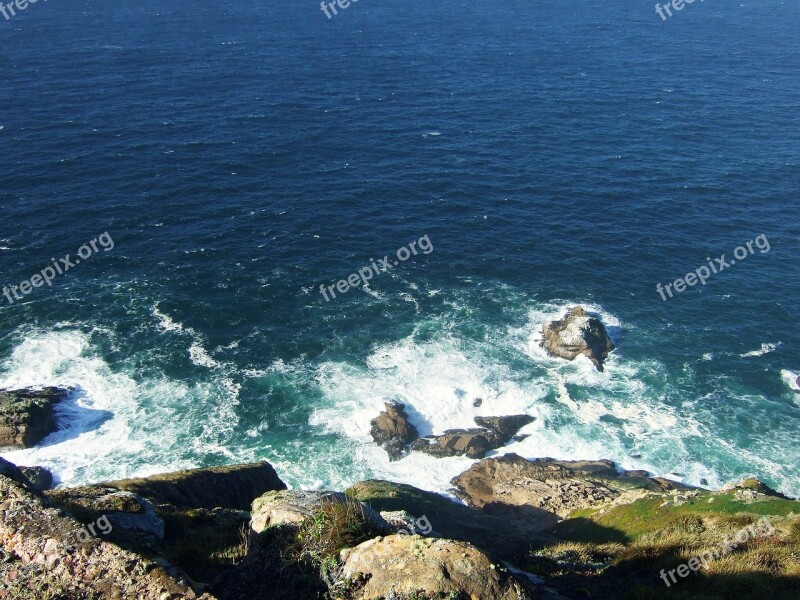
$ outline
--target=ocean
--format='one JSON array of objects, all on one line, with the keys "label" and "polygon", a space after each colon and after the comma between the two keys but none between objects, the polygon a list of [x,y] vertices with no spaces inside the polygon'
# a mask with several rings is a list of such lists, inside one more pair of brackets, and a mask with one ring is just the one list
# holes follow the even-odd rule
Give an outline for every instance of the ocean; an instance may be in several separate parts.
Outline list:
[{"label": "ocean", "polygon": [[[500,450],[531,458],[612,459],[622,467],[714,487],[751,475],[787,494],[800,496],[800,227],[800,56],[800,4],[775,0],[744,3],[695,2],[663,21],[648,2],[359,0],[329,19],[316,1],[186,2],[60,0],[33,4],[0,24],[0,44],[6,50],[0,71],[0,286],[20,285],[69,254],[72,266],[16,298],[0,297],[0,387],[72,385],[74,398],[59,409],[61,429],[35,448],[1,453],[13,463],[47,465],[62,484],[78,484],[211,465],[268,460],[292,487],[340,489],[365,478],[384,478],[442,492],[473,461],[413,454],[393,463],[370,439],[369,424],[389,397],[404,402],[422,435],[473,425],[475,415],[531,414],[525,437]],[[542,323],[579,304],[601,317],[617,346],[601,374],[588,361],[551,359],[539,347]],[[367,283],[342,292],[335,285],[386,256],[392,265]],[[682,291],[672,282],[723,258],[730,265]],[[425,238],[432,249],[397,260],[397,251]]]}]

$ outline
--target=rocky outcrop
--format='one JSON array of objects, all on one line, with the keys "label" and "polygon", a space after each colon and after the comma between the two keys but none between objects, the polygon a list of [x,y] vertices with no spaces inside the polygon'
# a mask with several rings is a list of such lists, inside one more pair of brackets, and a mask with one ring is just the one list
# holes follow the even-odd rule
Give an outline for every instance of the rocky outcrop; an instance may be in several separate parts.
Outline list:
[{"label": "rocky outcrop", "polygon": [[508,443],[517,433],[520,429],[536,420],[535,418],[526,414],[520,414],[514,415],[495,417],[475,417],[474,421],[479,426],[494,432],[498,434],[504,443]]},{"label": "rocky outcrop", "polygon": [[176,579],[155,562],[94,537],[80,535],[83,525],[57,509],[51,507],[49,501],[35,494],[5,475],[0,475],[0,548],[5,560],[0,561],[0,594],[10,598],[89,598],[165,600],[169,598],[200,598],[212,600],[212,596],[205,594],[201,596],[184,580]]},{"label": "rocky outcrop", "polygon": [[603,371],[603,364],[608,355],[615,347],[608,335],[605,327],[599,319],[588,314],[581,306],[569,308],[566,316],[562,319],[548,322],[543,325],[543,337],[542,346],[550,354],[557,357],[573,360],[580,355],[586,356],[595,366],[599,371]]},{"label": "rocky outcrop", "polygon": [[484,427],[468,429],[450,429],[440,435],[423,437],[412,444],[412,450],[420,451],[440,458],[444,457],[465,456],[469,458],[478,459],[485,457],[487,452],[501,447],[509,442],[520,428],[534,421],[534,417],[525,414],[499,417],[475,417],[475,423]]},{"label": "rocky outcrop", "polygon": [[373,440],[386,450],[391,461],[399,460],[405,453],[408,445],[418,438],[418,432],[414,425],[409,422],[405,409],[405,405],[395,401],[385,402],[385,409],[376,418],[371,421],[371,433]]},{"label": "rocky outcrop", "polygon": [[373,600],[396,597],[400,594],[414,594],[429,597],[444,597],[450,593],[473,600],[525,600],[531,598],[521,584],[504,567],[470,544],[451,540],[425,538],[417,536],[392,535],[367,541],[353,548],[342,550],[340,557],[343,563],[342,577],[356,581],[365,581],[364,585],[354,593],[354,600]]},{"label": "rocky outcrop", "polygon": [[33,486],[40,491],[45,491],[52,488],[54,479],[52,473],[46,468],[39,466],[28,467],[22,466],[20,469]]},{"label": "rocky outcrop", "polygon": [[204,468],[151,476],[146,478],[130,479],[107,482],[102,485],[108,488],[130,492],[146,498],[157,504],[169,504],[177,508],[225,508],[243,510],[249,510],[252,501],[268,491],[275,490],[285,490],[287,486],[278,476],[273,467],[267,462],[260,463]]},{"label": "rocky outcrop", "polygon": [[[540,532],[558,523],[559,518],[543,510],[531,508],[517,518],[507,514],[495,515],[478,508],[470,507],[439,494],[419,489],[409,485],[381,480],[368,480],[352,485],[345,493],[366,503],[399,528],[418,534],[468,542],[502,559],[512,560],[527,553],[532,544],[544,541]],[[397,515],[404,512],[415,517],[414,527],[404,518],[405,525],[398,522]]]},{"label": "rocky outcrop", "polygon": [[387,531],[391,529],[389,523],[378,513],[356,499],[348,498],[345,494],[337,492],[290,490],[268,492],[256,499],[252,504],[250,528],[252,532],[257,534],[269,528],[284,525],[297,525],[307,518],[312,517],[324,503],[332,503],[356,506],[365,520],[377,528]]},{"label": "rocky outcrop", "polygon": [[[209,509],[190,505],[231,503],[231,493],[252,493],[252,486],[272,471],[261,464],[223,469],[219,486],[199,492],[198,485],[215,481],[200,470],[147,479],[39,492],[21,469],[0,458],[0,598],[138,599],[156,600],[215,596],[223,600],[290,600],[328,597],[352,600],[385,598],[559,599],[584,596],[587,572],[597,579],[598,598],[621,598],[637,584],[644,595],[662,584],[653,574],[675,565],[677,554],[662,552],[664,534],[687,559],[698,555],[697,540],[712,549],[753,522],[755,513],[766,516],[771,530],[727,558],[732,585],[741,587],[741,573],[756,569],[769,598],[797,597],[800,586],[792,577],[800,547],[796,537],[798,505],[754,478],[717,492],[691,488],[638,471],[619,471],[611,461],[528,460],[512,455],[480,461],[452,481],[465,504],[406,485],[376,480],[360,482],[343,493],[271,490],[253,501],[252,512],[220,507]],[[513,418],[480,418],[487,434],[505,439],[531,418],[520,415]],[[632,556],[638,566],[620,579],[618,567]],[[702,597],[712,597],[722,570],[708,584]],[[121,487],[131,482],[153,500]]]},{"label": "rocky outcrop", "polygon": [[730,493],[735,498],[749,503],[768,500],[771,498],[778,498],[790,501],[789,497],[773,489],[758,479],[754,478],[749,478],[724,487],[719,491],[722,493]]},{"label": "rocky outcrop", "polygon": [[485,429],[476,428],[472,429],[456,429],[448,430],[440,435],[421,438],[412,444],[412,450],[420,451],[438,458],[458,456],[464,456],[475,459],[483,458],[488,451],[501,447],[504,443],[498,433]]},{"label": "rocky outcrop", "polygon": [[29,389],[0,391],[0,447],[30,448],[37,444],[48,435],[57,429],[53,408],[68,397],[70,390],[61,388],[49,387],[39,390]]},{"label": "rocky outcrop", "polygon": [[0,477],[4,477],[14,482],[26,491],[35,495],[41,496],[41,490],[37,489],[27,477],[21,469],[12,463],[0,457]]},{"label": "rocky outcrop", "polygon": [[46,495],[58,505],[64,507],[77,516],[83,517],[87,521],[93,521],[104,515],[114,529],[147,534],[159,539],[164,538],[164,522],[155,512],[150,502],[136,494],[102,486],[85,486],[74,488],[68,488],[51,491]]},{"label": "rocky outcrop", "polygon": [[458,496],[470,506],[485,509],[495,514],[510,513],[519,513],[520,509],[533,507],[566,518],[573,510],[604,507],[618,500],[631,500],[647,491],[665,491],[669,489],[689,489],[681,484],[648,478],[645,472],[636,471],[619,473],[612,461],[559,461],[548,459],[527,460],[515,454],[509,454],[501,457],[486,459],[478,463],[451,481]]}]

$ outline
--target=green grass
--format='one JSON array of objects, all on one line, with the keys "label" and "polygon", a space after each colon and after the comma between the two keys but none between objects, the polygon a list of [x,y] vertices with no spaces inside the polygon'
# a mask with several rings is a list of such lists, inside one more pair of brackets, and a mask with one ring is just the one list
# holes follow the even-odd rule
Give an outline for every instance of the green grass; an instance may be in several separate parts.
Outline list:
[{"label": "green grass", "polygon": [[[734,492],[719,493],[702,492],[676,507],[670,495],[644,498],[606,511],[577,511],[549,531],[564,540],[558,544],[539,543],[529,556],[523,568],[545,577],[568,597],[616,600],[756,600],[800,598],[800,503],[778,497],[761,498],[751,503],[735,498]],[[719,549],[724,538],[760,520],[766,515],[777,532],[750,540],[668,587],[660,578],[661,570],[670,571],[707,551]]]},{"label": "green grass", "polygon": [[647,533],[665,529],[684,518],[694,516],[717,517],[749,515],[758,516],[787,516],[793,514],[800,514],[800,502],[775,498],[749,503],[734,498],[732,493],[719,494],[701,493],[680,506],[662,506],[665,498],[659,497],[641,499],[627,505],[617,506],[602,514],[595,511],[575,511],[570,517],[550,530],[559,537],[565,539],[590,543],[632,542]]}]

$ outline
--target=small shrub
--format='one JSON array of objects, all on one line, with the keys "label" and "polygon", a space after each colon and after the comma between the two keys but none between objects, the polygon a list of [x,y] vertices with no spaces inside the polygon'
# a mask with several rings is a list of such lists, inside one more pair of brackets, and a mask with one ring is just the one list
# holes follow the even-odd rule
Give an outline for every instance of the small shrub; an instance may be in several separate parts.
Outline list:
[{"label": "small shrub", "polygon": [[299,560],[307,560],[320,567],[331,564],[330,559],[338,559],[339,552],[343,549],[355,546],[383,533],[365,517],[361,503],[356,501],[345,502],[324,502],[315,513],[300,524],[293,547],[295,558]]}]

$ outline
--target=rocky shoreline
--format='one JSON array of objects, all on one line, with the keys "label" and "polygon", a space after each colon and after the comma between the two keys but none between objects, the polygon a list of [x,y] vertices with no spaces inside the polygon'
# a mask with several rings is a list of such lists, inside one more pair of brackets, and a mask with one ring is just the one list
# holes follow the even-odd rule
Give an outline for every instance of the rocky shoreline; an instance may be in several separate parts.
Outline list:
[{"label": "rocky shoreline", "polygon": [[[624,471],[610,461],[530,460],[501,450],[535,419],[527,414],[475,417],[475,427],[421,437],[404,404],[391,400],[371,423],[371,438],[395,461],[414,451],[437,457],[465,456],[476,461],[450,482],[451,497],[384,480],[361,481],[344,490],[291,491],[269,462],[214,467],[52,490],[53,474],[41,467],[19,467],[0,458],[0,599],[110,599],[296,600],[404,600],[674,599],[674,585],[682,585],[682,600],[800,598],[800,504],[754,479],[718,491],[696,488],[640,471]],[[53,411],[72,389],[0,391],[0,447],[25,448],[36,444],[57,429]],[[570,360],[584,355],[600,371],[614,346],[601,322],[576,306],[563,319],[544,324],[542,345],[550,355]],[[765,533],[737,541],[742,529],[758,521]],[[716,561],[692,563],[702,552],[711,557],[723,543],[727,549]]]},{"label": "rocky shoreline", "polygon": [[591,598],[617,598],[613,574],[626,566],[633,550],[646,541],[642,556],[636,556],[636,585],[657,594],[659,569],[675,561],[675,548],[660,556],[662,537],[673,541],[680,531],[685,545],[696,545],[714,526],[722,532],[766,514],[775,532],[769,544],[755,539],[742,552],[773,557],[771,583],[776,590],[798,590],[798,579],[775,571],[777,555],[791,556],[799,550],[800,505],[754,480],[714,492],[652,477],[642,471],[622,471],[609,461],[528,460],[513,454],[483,459],[452,480],[453,491],[464,503],[403,484],[374,480],[360,482],[343,491],[290,491],[270,464],[264,462],[187,471],[41,492],[20,469],[0,458],[0,598],[23,598],[272,599],[339,598],[348,600],[389,598],[552,599],[581,597],[579,590],[594,585]]}]

